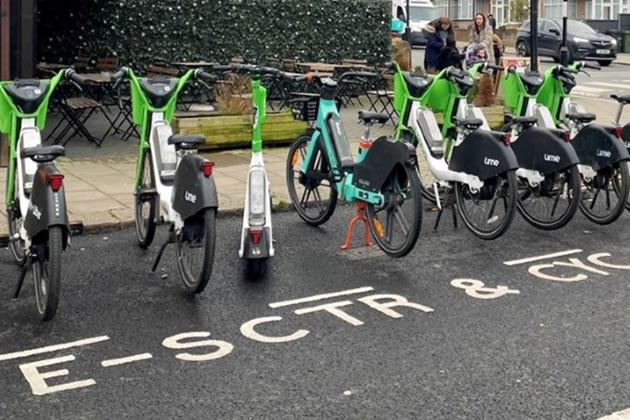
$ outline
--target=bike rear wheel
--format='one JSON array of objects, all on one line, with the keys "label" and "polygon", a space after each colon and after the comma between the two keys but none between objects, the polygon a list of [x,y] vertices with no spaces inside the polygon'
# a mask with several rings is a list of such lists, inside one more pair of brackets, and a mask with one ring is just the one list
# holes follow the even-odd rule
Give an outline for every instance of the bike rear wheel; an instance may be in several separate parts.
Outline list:
[{"label": "bike rear wheel", "polygon": [[478,191],[471,191],[468,185],[456,181],[455,192],[458,212],[469,230],[476,236],[485,240],[495,239],[506,232],[512,222],[517,199],[517,192],[515,171],[509,171],[488,179],[484,181],[484,186]]},{"label": "bike rear wheel", "polygon": [[[7,211],[7,220],[9,237],[11,238],[18,234],[19,236],[19,229],[23,221],[23,217],[20,213],[17,187],[14,183],[14,191],[12,208]],[[25,244],[23,240],[20,239],[15,241],[13,240],[9,241],[9,248],[15,261],[20,267],[24,266],[26,259],[24,248]],[[6,186],[7,190],[9,186],[9,179],[7,174]]]},{"label": "bike rear wheel", "polygon": [[[142,165],[141,172],[141,181],[140,186],[135,193],[135,224],[137,240],[141,248],[147,249],[153,241],[157,225],[158,207],[158,199],[152,164],[151,151],[146,149],[144,159],[138,164]],[[148,191],[152,195],[146,195]]]},{"label": "bike rear wheel", "polygon": [[267,265],[267,258],[263,258],[259,259],[247,259],[247,274],[248,278],[253,279],[259,279],[263,277],[266,273]]},{"label": "bike rear wheel", "polygon": [[37,308],[41,318],[44,322],[50,320],[55,316],[58,306],[60,291],[61,263],[61,255],[63,248],[63,234],[61,226],[51,226],[48,231],[48,243],[39,247],[40,251],[43,255],[38,255],[36,260],[31,267],[34,284],[35,293]]},{"label": "bike rear wheel", "polygon": [[215,251],[216,233],[216,208],[209,208],[187,219],[182,230],[176,237],[176,251],[177,263],[180,274],[185,285],[189,292],[194,294],[201,293],[208,283],[212,272],[213,263]]},{"label": "bike rear wheel", "polygon": [[603,225],[609,224],[617,220],[623,212],[627,202],[630,189],[630,176],[628,168],[628,162],[622,161],[609,167],[603,168],[597,171],[597,175],[590,181],[583,180],[582,195],[579,205],[580,209],[587,219],[595,223]]},{"label": "bike rear wheel", "polygon": [[578,167],[574,165],[561,171],[547,175],[543,181],[537,186],[531,186],[525,178],[518,178],[518,194],[517,209],[524,219],[534,227],[544,230],[553,230],[565,226],[573,217],[578,208],[581,182]]},{"label": "bike rear wheel", "polygon": [[406,165],[395,167],[390,174],[380,192],[386,197],[381,206],[368,203],[366,212],[369,226],[373,237],[378,246],[389,256],[395,258],[402,257],[408,254],[414,247],[420,234],[422,218],[422,192],[416,169]]},{"label": "bike rear wheel", "polygon": [[307,172],[303,173],[301,169],[306,156],[311,136],[306,134],[297,139],[292,145],[289,150],[287,162],[287,186],[292,203],[297,213],[306,223],[315,226],[325,223],[333,214],[336,206],[338,193],[335,185],[332,181],[330,175],[331,168],[325,151],[319,142],[314,151]]}]

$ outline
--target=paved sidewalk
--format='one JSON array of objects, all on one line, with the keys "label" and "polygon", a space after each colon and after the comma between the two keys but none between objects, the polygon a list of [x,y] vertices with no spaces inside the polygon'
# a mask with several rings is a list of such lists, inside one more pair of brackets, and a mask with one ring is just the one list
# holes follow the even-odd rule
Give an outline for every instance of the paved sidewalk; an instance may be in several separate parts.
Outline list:
[{"label": "paved sidewalk", "polygon": [[[134,142],[125,143],[116,138],[109,138],[105,141],[108,146],[98,150],[80,139],[75,139],[68,144],[67,156],[58,160],[59,166],[65,177],[64,182],[68,209],[71,222],[82,221],[87,231],[106,230],[116,230],[133,225],[134,215],[133,180],[135,172],[136,146]],[[219,197],[219,213],[239,213],[243,208],[246,180],[250,157],[250,150],[231,150],[203,154],[216,163],[214,175]],[[264,157],[271,186],[274,206],[277,210],[287,208],[290,202],[286,185],[285,170],[288,147],[274,147],[264,149]],[[614,116],[616,104],[610,100],[586,98],[574,98],[578,103],[582,103],[586,108],[596,111],[600,122],[610,122]],[[352,108],[342,110],[341,115],[354,152],[358,152],[358,141],[364,130],[357,121],[356,112],[362,108],[357,106]],[[6,168],[0,168],[0,235],[7,233],[7,225],[5,197]],[[376,138],[382,135],[393,134],[394,128],[390,123],[383,127],[375,126],[372,130],[372,137]]]}]

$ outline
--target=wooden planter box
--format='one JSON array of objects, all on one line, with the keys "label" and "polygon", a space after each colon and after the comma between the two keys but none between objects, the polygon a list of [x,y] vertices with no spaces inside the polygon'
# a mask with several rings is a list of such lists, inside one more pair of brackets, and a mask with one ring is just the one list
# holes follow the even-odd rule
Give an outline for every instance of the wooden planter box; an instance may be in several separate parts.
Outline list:
[{"label": "wooden planter box", "polygon": [[[252,131],[253,115],[222,115],[216,112],[210,113],[187,113],[177,114],[173,120],[174,133],[199,134],[206,137],[206,143],[202,150],[237,147],[242,146],[249,147],[253,135]],[[290,111],[286,110],[282,112],[268,112],[265,122],[262,126],[263,145],[276,144],[286,144],[293,141],[307,130],[308,124],[303,121],[294,120]]]}]

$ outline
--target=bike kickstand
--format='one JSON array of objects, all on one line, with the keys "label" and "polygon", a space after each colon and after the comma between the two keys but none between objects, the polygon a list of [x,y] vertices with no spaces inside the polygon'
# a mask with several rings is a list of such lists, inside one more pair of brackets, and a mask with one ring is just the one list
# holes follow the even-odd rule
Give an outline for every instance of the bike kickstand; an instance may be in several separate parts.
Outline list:
[{"label": "bike kickstand", "polygon": [[167,240],[162,244],[154,261],[151,272],[155,272],[158,266],[162,256],[165,250],[168,245],[175,242],[175,232],[171,231]]},{"label": "bike kickstand", "polygon": [[365,225],[364,240],[366,246],[373,246],[374,244],[370,239],[370,234],[367,217],[365,213],[365,202],[361,201],[356,201],[356,214],[352,218],[346,232],[345,240],[341,247],[342,251],[343,250],[349,249],[351,244],[353,230],[357,222],[363,221]]},{"label": "bike kickstand", "polygon": [[12,300],[14,300],[18,299],[20,292],[24,282],[26,276],[32,264],[31,257],[27,257],[27,260],[25,264],[22,268],[22,270],[16,286],[16,287]]}]

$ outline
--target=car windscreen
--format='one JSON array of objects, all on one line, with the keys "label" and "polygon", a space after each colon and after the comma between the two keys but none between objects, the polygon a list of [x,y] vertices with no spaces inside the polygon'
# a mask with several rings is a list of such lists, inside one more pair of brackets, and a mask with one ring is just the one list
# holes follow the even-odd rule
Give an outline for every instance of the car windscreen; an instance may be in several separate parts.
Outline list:
[{"label": "car windscreen", "polygon": [[437,17],[437,8],[433,7],[419,6],[410,6],[410,21],[431,21]]},{"label": "car windscreen", "polygon": [[[570,34],[578,34],[591,35],[597,33],[594,29],[588,25],[580,21],[568,20],[567,23],[567,32]],[[562,21],[555,21],[556,24],[562,29]]]}]

